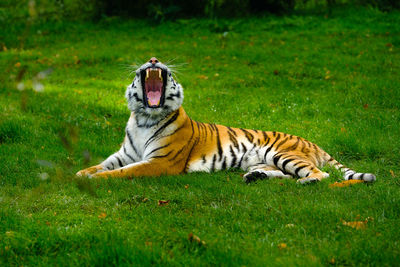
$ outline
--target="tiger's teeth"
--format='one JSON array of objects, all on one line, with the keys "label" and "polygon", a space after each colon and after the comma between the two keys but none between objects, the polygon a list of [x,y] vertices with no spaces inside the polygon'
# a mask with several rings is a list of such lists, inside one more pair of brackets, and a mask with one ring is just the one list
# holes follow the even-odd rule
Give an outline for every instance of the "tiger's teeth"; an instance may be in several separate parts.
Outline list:
[{"label": "tiger's teeth", "polygon": [[162,77],[162,73],[161,69],[158,69],[158,71],[159,77],[161,81],[163,80]]},{"label": "tiger's teeth", "polygon": [[[153,105],[151,103],[149,99],[148,101],[148,105],[151,106]],[[156,107],[157,106],[159,106],[160,102],[161,101],[157,101]]]},{"label": "tiger's teeth", "polygon": [[150,69],[146,69],[146,75],[145,79],[146,81],[149,77],[149,75]]}]

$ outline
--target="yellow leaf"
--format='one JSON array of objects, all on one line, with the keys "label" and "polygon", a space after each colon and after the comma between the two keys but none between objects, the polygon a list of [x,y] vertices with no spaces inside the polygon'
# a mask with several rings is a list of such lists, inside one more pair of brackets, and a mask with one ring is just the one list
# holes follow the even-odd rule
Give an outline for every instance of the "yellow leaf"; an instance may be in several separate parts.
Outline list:
[{"label": "yellow leaf", "polygon": [[278,248],[282,250],[282,249],[286,249],[287,248],[287,244],[285,243],[280,243],[279,245],[278,243]]},{"label": "yellow leaf", "polygon": [[395,175],[393,171],[394,170],[389,170],[392,177],[395,177]]},{"label": "yellow leaf", "polygon": [[22,65],[21,64],[20,62],[17,62],[14,66],[18,68]]},{"label": "yellow leaf", "polygon": [[335,182],[334,184],[330,184],[329,186],[330,188],[337,187],[347,187],[353,184],[361,183],[365,182],[362,180],[345,180],[347,181],[339,182]]},{"label": "yellow leaf", "polygon": [[189,233],[188,238],[189,241],[191,242],[195,242],[201,245],[205,246],[206,244],[206,242],[201,240],[200,238],[192,233]]},{"label": "yellow leaf", "polygon": [[169,204],[170,200],[159,200],[158,202],[158,206],[165,206]]},{"label": "yellow leaf", "polygon": [[343,225],[351,227],[356,229],[358,230],[367,228],[366,227],[366,223],[367,225],[368,220],[364,220],[366,221],[354,221],[350,222],[342,221],[342,223]]},{"label": "yellow leaf", "polygon": [[98,218],[103,219],[107,217],[107,214],[103,212],[99,214],[98,217]]}]

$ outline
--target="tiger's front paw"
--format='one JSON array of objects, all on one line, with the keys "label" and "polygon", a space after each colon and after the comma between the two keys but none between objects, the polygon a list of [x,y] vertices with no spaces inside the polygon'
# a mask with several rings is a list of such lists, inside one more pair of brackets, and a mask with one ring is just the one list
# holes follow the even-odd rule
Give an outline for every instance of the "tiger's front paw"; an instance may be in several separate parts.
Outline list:
[{"label": "tiger's front paw", "polygon": [[94,174],[104,169],[99,165],[95,165],[97,166],[94,166],[81,170],[80,171],[76,173],[76,176],[82,177],[86,176],[90,177]]},{"label": "tiger's front paw", "polygon": [[97,178],[95,179],[99,178],[108,179],[110,176],[111,175],[106,173],[108,172],[96,172],[98,173],[89,174],[88,177],[91,178]]}]

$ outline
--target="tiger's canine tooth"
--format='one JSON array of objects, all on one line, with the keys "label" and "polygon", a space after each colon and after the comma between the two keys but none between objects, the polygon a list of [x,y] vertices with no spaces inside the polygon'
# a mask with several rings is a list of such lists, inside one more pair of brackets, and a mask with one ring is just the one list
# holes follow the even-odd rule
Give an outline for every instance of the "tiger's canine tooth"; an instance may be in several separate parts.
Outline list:
[{"label": "tiger's canine tooth", "polygon": [[148,69],[150,68],[146,69],[146,75],[145,79],[146,81],[149,77],[150,69]]},{"label": "tiger's canine tooth", "polygon": [[158,71],[159,77],[161,81],[163,80],[162,77],[162,73],[161,69],[158,69]]}]

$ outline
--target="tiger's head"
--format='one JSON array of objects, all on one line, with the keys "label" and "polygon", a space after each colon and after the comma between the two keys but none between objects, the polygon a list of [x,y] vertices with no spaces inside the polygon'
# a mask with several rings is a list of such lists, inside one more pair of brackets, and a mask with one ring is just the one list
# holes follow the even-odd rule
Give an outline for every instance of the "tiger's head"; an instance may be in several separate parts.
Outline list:
[{"label": "tiger's head", "polygon": [[183,90],[180,84],[179,84],[173,79],[171,70],[165,65],[160,62],[153,56],[149,61],[136,70],[136,75],[132,84],[127,87],[126,93],[126,97],[128,101],[128,107],[135,115],[139,121],[146,124],[146,126],[151,126],[155,124],[172,112],[178,109],[181,105],[183,101]]}]

